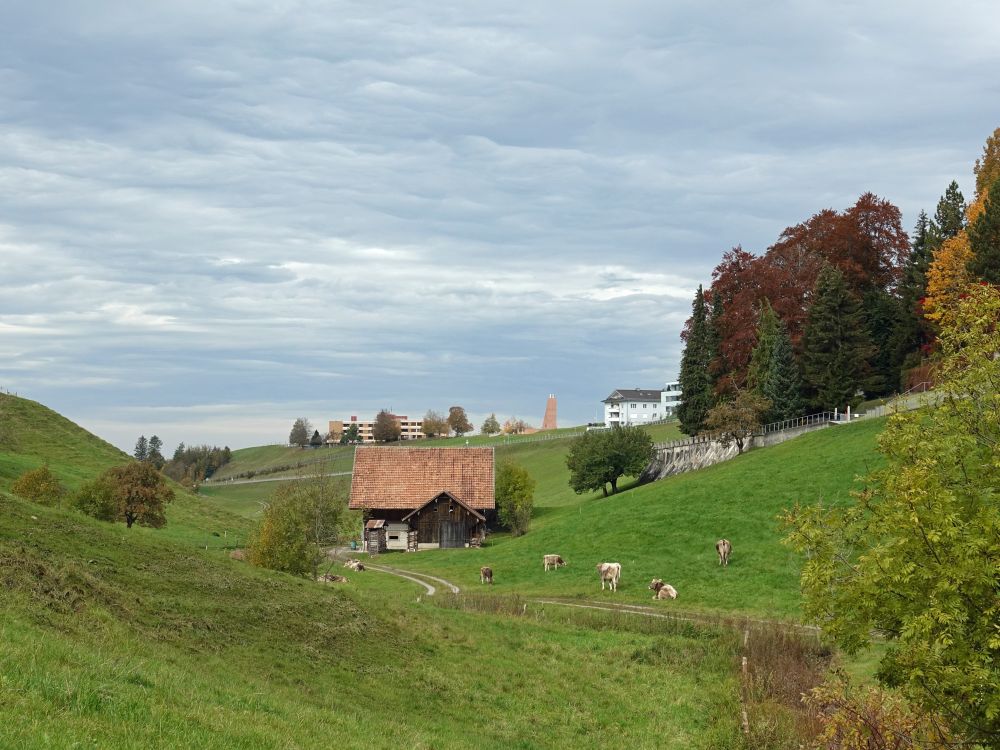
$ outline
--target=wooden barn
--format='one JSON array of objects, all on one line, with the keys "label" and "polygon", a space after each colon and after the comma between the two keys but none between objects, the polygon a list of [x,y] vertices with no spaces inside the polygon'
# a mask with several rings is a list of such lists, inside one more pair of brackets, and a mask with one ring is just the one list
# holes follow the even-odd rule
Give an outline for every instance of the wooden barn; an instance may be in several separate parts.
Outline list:
[{"label": "wooden barn", "polygon": [[360,446],[356,448],[349,507],[364,511],[364,546],[371,555],[387,550],[412,551],[426,549],[478,546],[485,536],[487,515],[495,510],[494,487],[494,448],[413,448],[374,446]]}]

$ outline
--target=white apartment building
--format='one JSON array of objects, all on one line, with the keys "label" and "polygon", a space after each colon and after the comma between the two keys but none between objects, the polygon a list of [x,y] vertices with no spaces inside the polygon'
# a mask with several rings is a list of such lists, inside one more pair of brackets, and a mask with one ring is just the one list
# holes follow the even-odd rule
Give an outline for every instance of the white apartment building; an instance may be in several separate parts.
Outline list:
[{"label": "white apartment building", "polygon": [[665,389],[617,389],[604,400],[604,423],[606,427],[648,424],[675,416],[676,411],[681,399],[681,391],[679,383],[667,383]]},{"label": "white apartment building", "polygon": [[[329,425],[329,441],[334,442],[339,441],[341,435],[353,425],[357,426],[359,439],[365,444],[375,443],[373,432],[375,420],[359,420],[357,416],[351,416],[349,420],[330,420]],[[400,425],[400,440],[415,440],[424,439],[422,419],[410,419],[405,415],[399,415],[391,414],[392,418]]]}]

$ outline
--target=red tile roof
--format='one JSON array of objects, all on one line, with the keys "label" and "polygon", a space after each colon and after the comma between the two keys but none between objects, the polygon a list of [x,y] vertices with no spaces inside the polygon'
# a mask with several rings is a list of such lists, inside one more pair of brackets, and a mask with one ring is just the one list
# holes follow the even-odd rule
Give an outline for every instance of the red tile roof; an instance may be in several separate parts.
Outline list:
[{"label": "red tile roof", "polygon": [[469,506],[480,510],[495,509],[494,490],[494,448],[403,448],[379,446],[360,446],[356,448],[349,507],[353,509],[364,508],[391,509],[414,509],[422,506],[441,492],[447,491]]}]

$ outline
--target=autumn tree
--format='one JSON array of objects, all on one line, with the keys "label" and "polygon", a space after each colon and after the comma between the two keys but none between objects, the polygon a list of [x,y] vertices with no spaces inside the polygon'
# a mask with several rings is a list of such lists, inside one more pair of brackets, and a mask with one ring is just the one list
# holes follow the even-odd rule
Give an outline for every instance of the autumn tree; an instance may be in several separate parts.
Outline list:
[{"label": "autumn tree", "polygon": [[803,368],[806,384],[811,394],[813,406],[824,411],[849,405],[856,406],[858,402],[857,394],[866,382],[871,345],[864,323],[864,317],[860,304],[849,292],[843,274],[831,266],[826,266],[818,278],[803,340]]},{"label": "autumn tree", "polygon": [[432,438],[448,434],[449,426],[446,418],[439,413],[433,410],[428,410],[423,419],[422,424],[422,431],[425,437]]},{"label": "autumn tree", "polygon": [[974,278],[994,284],[1000,284],[1000,178],[998,178],[989,189],[982,211],[968,230],[971,257],[968,262],[968,269]]},{"label": "autumn tree", "polygon": [[72,501],[72,506],[97,518],[124,521],[129,529],[135,524],[156,528],[166,525],[165,506],[174,500],[174,493],[162,476],[150,462],[133,461],[124,465],[111,468],[77,492]]},{"label": "autumn tree", "polygon": [[10,489],[14,494],[42,505],[58,505],[67,491],[47,466],[43,466],[22,473],[12,484]]},{"label": "autumn tree", "polygon": [[993,748],[1000,736],[1000,649],[996,627],[1000,617],[1000,504],[1000,463],[996,462],[1000,433],[997,385],[1000,380],[1000,289],[975,284],[967,289],[940,331],[939,398],[918,410],[892,415],[877,443],[887,465],[870,474],[849,505],[798,505],[786,515],[790,544],[804,556],[801,580],[806,617],[819,624],[847,653],[856,653],[878,638],[888,643],[877,673],[880,681],[899,690],[926,710],[940,713],[971,743]]},{"label": "autumn tree", "polygon": [[144,435],[143,435],[138,438],[133,453],[134,458],[139,461],[146,461],[149,454],[149,450],[148,441]]},{"label": "autumn tree", "polygon": [[496,417],[495,413],[491,413],[491,415],[485,419],[481,428],[481,433],[488,436],[497,434],[501,432],[501,427]]},{"label": "autumn tree", "polygon": [[613,494],[618,492],[617,481],[624,476],[639,476],[653,457],[653,442],[648,433],[639,427],[626,426],[597,431],[588,431],[572,441],[566,460],[570,473],[570,487],[579,494],[600,489],[607,498],[609,485]]},{"label": "autumn tree", "polygon": [[464,408],[460,406],[451,406],[449,412],[447,422],[452,432],[460,437],[466,433],[470,432],[474,429],[467,416]]},{"label": "autumn tree", "polygon": [[289,445],[297,446],[301,448],[306,446],[309,442],[310,434],[313,428],[308,419],[299,417],[295,420],[291,429],[289,437]]},{"label": "autumn tree", "polygon": [[720,402],[709,411],[706,421],[706,429],[714,433],[721,444],[727,446],[735,443],[739,454],[742,454],[747,440],[762,426],[762,417],[771,409],[772,403],[753,390],[740,389],[735,395]]},{"label": "autumn tree", "polygon": [[513,536],[520,536],[526,533],[529,529],[533,506],[534,493],[536,482],[524,468],[508,460],[500,462],[496,467],[495,488],[496,506],[500,522],[511,531]]},{"label": "autumn tree", "polygon": [[376,442],[394,442],[400,440],[401,434],[401,426],[399,420],[391,413],[387,410],[383,409],[376,416],[372,431],[373,437]]},{"label": "autumn tree", "polygon": [[[688,328],[688,347],[694,340],[696,358],[699,362],[707,357],[708,365],[704,368],[708,384],[713,393],[727,392],[733,384],[738,387],[743,385],[751,352],[755,343],[754,331],[757,318],[757,308],[760,298],[759,259],[738,246],[728,251],[713,271],[713,282],[708,292],[699,292],[702,298],[701,304],[697,294]],[[691,424],[696,428],[715,400],[701,397],[692,404]],[[700,382],[692,393],[702,394],[706,385]],[[704,308],[704,324],[701,323],[702,317],[699,306]]]},{"label": "autumn tree", "polygon": [[685,345],[681,360],[679,380],[682,392],[682,400],[677,411],[681,430],[688,434],[694,435],[703,428],[705,418],[714,401],[713,384],[709,369],[715,355],[711,349],[713,335],[704,293],[699,285],[692,307],[692,315]]},{"label": "autumn tree", "polygon": [[502,430],[503,434],[515,435],[524,433],[529,427],[525,420],[513,416],[505,420]]}]

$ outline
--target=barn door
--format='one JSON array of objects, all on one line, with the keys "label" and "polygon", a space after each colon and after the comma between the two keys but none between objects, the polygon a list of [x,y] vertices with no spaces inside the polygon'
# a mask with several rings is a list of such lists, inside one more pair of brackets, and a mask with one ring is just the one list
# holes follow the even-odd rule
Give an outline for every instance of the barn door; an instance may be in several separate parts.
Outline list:
[{"label": "barn door", "polygon": [[462,522],[454,522],[442,521],[439,528],[440,534],[440,548],[451,548],[464,547],[466,541],[465,536],[465,524]]}]

